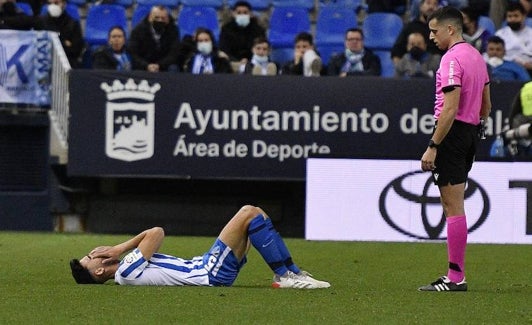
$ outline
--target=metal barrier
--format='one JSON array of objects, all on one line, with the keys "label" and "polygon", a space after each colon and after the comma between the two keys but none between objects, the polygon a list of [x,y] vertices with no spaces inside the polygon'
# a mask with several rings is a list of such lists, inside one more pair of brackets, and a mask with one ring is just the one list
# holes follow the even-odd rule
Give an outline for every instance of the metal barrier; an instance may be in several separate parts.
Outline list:
[{"label": "metal barrier", "polygon": [[52,45],[52,74],[51,78],[52,82],[51,91],[51,109],[49,110],[50,124],[50,155],[58,157],[59,163],[66,164],[67,160],[68,144],[68,122],[70,114],[69,109],[69,74],[72,69],[57,34],[51,35]]}]

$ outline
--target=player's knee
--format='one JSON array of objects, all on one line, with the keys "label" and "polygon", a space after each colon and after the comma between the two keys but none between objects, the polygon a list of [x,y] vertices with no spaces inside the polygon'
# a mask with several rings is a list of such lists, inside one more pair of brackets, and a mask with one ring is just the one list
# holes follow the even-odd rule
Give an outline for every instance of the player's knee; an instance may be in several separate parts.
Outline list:
[{"label": "player's knee", "polygon": [[248,218],[253,218],[260,214],[262,214],[262,210],[260,208],[250,205],[245,205],[239,210]]}]

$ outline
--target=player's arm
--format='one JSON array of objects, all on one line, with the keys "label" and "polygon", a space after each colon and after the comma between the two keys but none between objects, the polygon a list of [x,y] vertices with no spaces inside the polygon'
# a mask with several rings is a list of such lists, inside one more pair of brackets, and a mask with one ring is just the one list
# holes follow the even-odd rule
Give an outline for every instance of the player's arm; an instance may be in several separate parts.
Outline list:
[{"label": "player's arm", "polygon": [[487,121],[487,119],[491,111],[492,105],[491,106],[490,89],[490,85],[486,84],[483,89],[481,109],[480,112],[480,117]]},{"label": "player's arm", "polygon": [[460,100],[461,87],[454,87],[444,92],[444,105],[442,110],[438,119],[437,127],[432,137],[432,139],[436,144],[440,144],[443,140],[449,131],[453,123],[457,113]]},{"label": "player's arm", "polygon": [[93,258],[101,257],[106,258],[102,263],[106,263],[119,260],[121,255],[135,248],[139,249],[146,260],[150,259],[154,253],[158,251],[164,239],[164,230],[160,227],[154,227],[144,231],[132,238],[124,242],[114,246],[106,247],[100,247],[93,250],[89,255]]}]

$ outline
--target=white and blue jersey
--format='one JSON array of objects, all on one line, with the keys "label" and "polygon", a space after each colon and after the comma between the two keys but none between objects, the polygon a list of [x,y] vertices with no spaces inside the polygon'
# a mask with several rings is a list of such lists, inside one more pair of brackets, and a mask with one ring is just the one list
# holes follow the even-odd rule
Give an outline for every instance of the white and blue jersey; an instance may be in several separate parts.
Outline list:
[{"label": "white and blue jersey", "polygon": [[240,269],[246,262],[245,256],[242,261],[238,262],[231,249],[221,241],[218,238],[214,244],[208,252],[201,256],[194,257],[188,260],[164,254],[156,253],[147,261],[138,248],[126,255],[122,260],[118,269],[115,274],[115,282],[122,285],[154,285],[161,286],[165,285],[190,286],[230,286],[236,278]]}]

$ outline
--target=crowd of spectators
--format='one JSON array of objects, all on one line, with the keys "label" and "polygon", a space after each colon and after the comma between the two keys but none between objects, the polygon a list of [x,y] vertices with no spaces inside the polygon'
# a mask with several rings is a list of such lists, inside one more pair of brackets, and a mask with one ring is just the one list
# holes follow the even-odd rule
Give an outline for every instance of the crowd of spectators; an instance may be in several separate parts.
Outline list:
[{"label": "crowd of spectators", "polygon": [[[270,55],[273,48],[268,40],[268,26],[256,17],[252,7],[248,1],[236,1],[230,9],[231,16],[221,24],[220,35],[214,35],[212,30],[200,28],[192,35],[180,35],[180,27],[166,6],[153,6],[146,17],[132,29],[130,34],[120,26],[111,27],[108,34],[108,44],[98,49],[90,49],[85,46],[82,29],[79,21],[69,16],[65,9],[67,0],[47,0],[46,10],[32,17],[23,14],[18,8],[14,0],[0,0],[0,29],[39,30],[49,30],[57,32],[72,67],[81,67],[82,52],[90,50],[90,66],[95,69],[138,70],[153,72],[166,71],[199,74],[222,73],[234,73],[260,75],[353,76],[381,75],[383,69],[380,58],[364,44],[364,29],[359,26],[354,26],[345,31],[345,50],[331,57],[325,65],[320,56],[320,51],[315,45],[312,33],[304,30],[295,37],[293,45],[293,59],[287,62],[272,62]],[[512,80],[529,81],[532,74],[532,27],[527,26],[526,21],[532,7],[530,0],[507,0],[502,4],[494,0],[487,7],[478,5],[489,1],[464,1],[418,0],[409,2],[401,0],[389,1],[367,0],[366,14],[377,11],[392,12],[403,15],[404,25],[390,51],[396,78],[434,78],[442,53],[429,38],[427,17],[441,5],[453,5],[462,10],[464,21],[464,39],[483,54],[493,80]],[[503,6],[505,14],[503,24],[494,32],[486,29],[479,24],[479,18],[491,10],[490,6]]]}]

